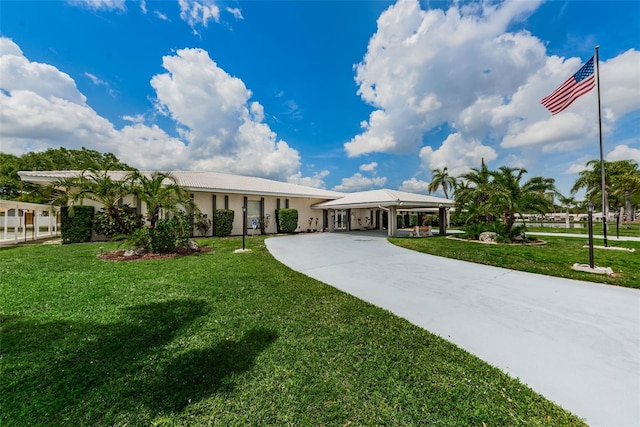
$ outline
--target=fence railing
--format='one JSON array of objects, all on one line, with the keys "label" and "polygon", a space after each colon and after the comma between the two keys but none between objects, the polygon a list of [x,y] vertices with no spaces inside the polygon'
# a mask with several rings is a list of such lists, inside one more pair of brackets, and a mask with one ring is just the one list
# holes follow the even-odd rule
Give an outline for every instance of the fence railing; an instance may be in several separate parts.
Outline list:
[{"label": "fence railing", "polygon": [[0,244],[5,245],[59,236],[60,219],[59,208],[49,205],[12,201],[0,200]]}]

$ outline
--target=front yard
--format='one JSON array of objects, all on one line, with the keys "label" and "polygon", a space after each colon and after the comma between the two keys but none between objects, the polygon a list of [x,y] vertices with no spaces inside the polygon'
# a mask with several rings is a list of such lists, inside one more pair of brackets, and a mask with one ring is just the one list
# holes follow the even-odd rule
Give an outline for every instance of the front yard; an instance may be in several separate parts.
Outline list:
[{"label": "front yard", "polygon": [[[0,425],[315,425],[432,425],[441,426],[554,425],[582,425],[579,420],[518,382],[459,348],[395,316],[291,270],[274,260],[265,248],[262,236],[246,239],[251,253],[233,254],[242,245],[239,238],[199,240],[215,249],[199,255],[152,261],[107,262],[97,258],[98,253],[115,249],[116,244],[36,245],[0,249],[0,302],[2,375],[0,385]],[[447,242],[442,239],[415,239],[419,242]]]}]

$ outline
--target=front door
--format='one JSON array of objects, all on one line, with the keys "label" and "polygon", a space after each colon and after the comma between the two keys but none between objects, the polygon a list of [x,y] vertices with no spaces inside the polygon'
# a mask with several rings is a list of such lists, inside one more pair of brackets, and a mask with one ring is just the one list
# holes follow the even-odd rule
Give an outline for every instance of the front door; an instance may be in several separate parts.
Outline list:
[{"label": "front door", "polygon": [[337,210],[335,211],[334,222],[334,230],[346,230],[347,228],[347,222],[348,218],[346,210]]}]

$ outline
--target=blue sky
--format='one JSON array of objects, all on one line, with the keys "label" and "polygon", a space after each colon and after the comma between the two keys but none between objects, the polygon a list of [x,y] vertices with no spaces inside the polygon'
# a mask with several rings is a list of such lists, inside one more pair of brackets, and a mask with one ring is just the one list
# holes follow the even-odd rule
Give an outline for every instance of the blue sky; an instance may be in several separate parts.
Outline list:
[{"label": "blue sky", "polygon": [[120,0],[28,1],[0,1],[0,151],[16,154],[60,146],[112,152],[125,162],[141,169],[206,170],[259,176],[342,191],[390,188],[424,193],[435,168],[447,167],[456,176],[478,166],[483,157],[492,169],[504,165],[527,168],[529,175],[554,177],[565,195],[587,160],[599,157],[596,90],[591,91],[555,117],[538,104],[594,54],[594,45],[600,45],[601,84],[605,157],[609,160],[640,159],[640,1],[416,1],[271,1],[227,2],[203,0],[127,1]]}]

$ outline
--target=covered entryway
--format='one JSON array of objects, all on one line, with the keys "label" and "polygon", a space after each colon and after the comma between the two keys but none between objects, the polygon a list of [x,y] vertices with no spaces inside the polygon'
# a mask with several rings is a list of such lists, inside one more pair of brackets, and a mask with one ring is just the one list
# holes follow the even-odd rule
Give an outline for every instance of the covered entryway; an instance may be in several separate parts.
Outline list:
[{"label": "covered entryway", "polygon": [[398,236],[398,227],[397,214],[402,211],[410,211],[414,209],[431,209],[438,213],[440,220],[440,233],[445,234],[444,224],[448,209],[455,203],[451,200],[431,196],[386,189],[382,189],[348,194],[341,198],[325,202],[312,206],[312,208],[326,210],[332,219],[330,231],[353,231],[386,228],[388,236]]}]

